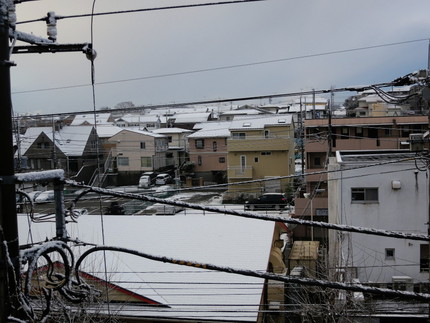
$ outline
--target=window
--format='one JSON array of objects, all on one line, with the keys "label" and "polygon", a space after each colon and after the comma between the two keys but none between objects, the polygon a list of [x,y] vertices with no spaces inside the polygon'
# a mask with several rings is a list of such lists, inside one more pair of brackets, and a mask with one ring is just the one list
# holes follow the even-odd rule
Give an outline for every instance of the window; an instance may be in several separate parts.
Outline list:
[{"label": "window", "polygon": [[140,149],[145,149],[146,147],[146,143],[144,142],[140,142]]},{"label": "window", "polygon": [[232,136],[233,139],[246,139],[246,134],[244,133],[233,133]]},{"label": "window", "polygon": [[48,142],[40,142],[37,144],[37,148],[43,149],[47,149],[50,148],[50,143]]},{"label": "window", "polygon": [[395,258],[395,249],[393,248],[386,248],[385,251],[385,259],[388,260],[394,260]]},{"label": "window", "polygon": [[342,127],[341,130],[341,137],[339,138],[343,139],[345,138],[346,140],[349,135],[349,128],[345,127]]},{"label": "window", "polygon": [[351,188],[351,197],[352,203],[368,202],[369,203],[377,203],[378,201],[378,188]]},{"label": "window", "polygon": [[357,127],[355,131],[357,137],[358,136],[362,136],[363,134],[363,128],[359,127]]},{"label": "window", "polygon": [[117,165],[120,166],[129,166],[129,158],[127,157],[117,157]]},{"label": "window", "polygon": [[225,163],[225,157],[219,157],[219,163]]},{"label": "window", "polygon": [[427,244],[420,244],[420,272],[428,272],[429,270],[429,245]]},{"label": "window", "polygon": [[204,139],[196,139],[195,142],[195,147],[198,149],[203,149],[204,147]]},{"label": "window", "polygon": [[254,162],[257,163],[259,162],[259,158],[258,157],[254,157]]},{"label": "window", "polygon": [[242,174],[245,170],[246,166],[246,157],[245,155],[241,155],[240,158],[240,167]]},{"label": "window", "polygon": [[213,147],[213,151],[217,151],[217,142],[215,141],[213,141],[212,147],[213,145],[212,149]]},{"label": "window", "polygon": [[269,130],[264,130],[264,138],[267,138],[265,139],[269,138]]},{"label": "window", "polygon": [[314,160],[314,165],[317,166],[321,166],[321,158],[319,157],[315,157]]},{"label": "window", "polygon": [[167,139],[168,137],[168,142],[171,143],[172,141],[172,136],[168,136]]},{"label": "window", "polygon": [[202,157],[200,156],[198,156],[198,165],[201,166],[202,164]]},{"label": "window", "polygon": [[271,155],[271,152],[269,151],[265,151],[261,152],[262,157],[263,156],[266,156]]},{"label": "window", "polygon": [[152,157],[141,157],[141,167],[152,168]]}]

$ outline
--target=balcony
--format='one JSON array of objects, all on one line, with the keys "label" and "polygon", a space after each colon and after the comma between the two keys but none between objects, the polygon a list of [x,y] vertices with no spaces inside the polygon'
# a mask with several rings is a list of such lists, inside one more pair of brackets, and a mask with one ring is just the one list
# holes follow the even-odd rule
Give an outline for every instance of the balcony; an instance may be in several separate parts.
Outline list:
[{"label": "balcony", "polygon": [[232,167],[228,167],[227,174],[229,179],[252,179],[253,177],[253,170],[252,166],[247,166],[243,167],[239,166],[230,166]]}]

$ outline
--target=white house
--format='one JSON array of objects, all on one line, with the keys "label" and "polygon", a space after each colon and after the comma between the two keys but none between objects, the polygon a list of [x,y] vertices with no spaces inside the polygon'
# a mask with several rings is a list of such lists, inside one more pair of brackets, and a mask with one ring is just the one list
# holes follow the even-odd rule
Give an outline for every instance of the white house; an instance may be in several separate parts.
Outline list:
[{"label": "white house", "polygon": [[[427,167],[422,162],[413,160],[414,154],[404,150],[390,151],[339,151],[330,160],[328,179],[329,203],[329,222],[360,227],[427,235],[428,211],[428,180],[426,176]],[[329,231],[329,267],[350,274],[350,278],[359,278],[360,282],[391,283],[398,279],[404,279],[412,283],[428,281],[429,276],[428,269],[429,244],[425,241],[416,241],[365,234]]]}]

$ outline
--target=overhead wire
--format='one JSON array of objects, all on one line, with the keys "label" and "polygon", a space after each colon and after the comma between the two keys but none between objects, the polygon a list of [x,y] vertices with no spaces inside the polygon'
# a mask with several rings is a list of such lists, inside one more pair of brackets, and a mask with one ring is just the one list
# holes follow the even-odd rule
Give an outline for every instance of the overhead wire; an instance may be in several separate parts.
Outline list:
[{"label": "overhead wire", "polygon": [[[286,61],[290,61],[331,55],[351,52],[399,45],[418,42],[428,41],[428,39],[418,39],[392,43],[369,46],[319,53],[276,59],[262,61],[214,67],[187,71],[145,76],[125,79],[106,81],[96,83],[96,85],[103,85],[128,82],[135,81],[168,77],[192,74],[214,71],[252,66],[275,63]],[[16,91],[12,91],[12,94],[20,94],[49,91],[83,87],[91,86],[88,84],[80,84],[78,85],[73,85],[40,89]],[[294,95],[300,95],[300,93],[311,94],[327,93],[330,90],[324,90],[324,92],[312,90],[312,91],[299,92]],[[362,91],[365,87],[348,87],[343,89],[346,91]],[[393,85],[393,83],[382,83],[375,86],[384,87]],[[203,101],[206,102],[230,102],[233,100],[226,100]],[[257,96],[256,99],[267,97],[265,96]],[[269,97],[277,97],[277,95],[266,96]]]},{"label": "overhead wire", "polygon": [[[227,1],[207,3],[190,4],[161,7],[151,8],[145,8],[124,10],[105,12],[84,14],[80,14],[64,16],[59,15],[54,17],[58,20],[69,19],[90,17],[92,18],[98,16],[104,16],[133,13],[154,11],[175,9],[192,8],[210,6],[214,6],[232,4],[246,3],[266,1],[267,0],[235,0],[231,1]],[[15,24],[24,24],[36,22],[46,21],[47,17],[40,18],[18,22]]]}]

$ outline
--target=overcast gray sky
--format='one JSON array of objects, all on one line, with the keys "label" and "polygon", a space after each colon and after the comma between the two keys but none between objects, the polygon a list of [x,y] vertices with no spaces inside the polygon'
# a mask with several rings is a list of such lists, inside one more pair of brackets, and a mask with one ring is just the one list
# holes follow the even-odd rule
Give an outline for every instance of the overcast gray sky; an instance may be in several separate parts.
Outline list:
[{"label": "overcast gray sky", "polygon": [[[427,68],[428,54],[428,39],[430,35],[430,0],[363,0],[359,1],[331,0],[267,0],[260,2],[101,16],[94,17],[94,47],[99,55],[95,61],[96,107],[114,107],[118,102],[130,101],[137,105],[164,104],[295,92],[305,90],[372,84],[389,81],[419,69]],[[13,54],[12,59],[18,65],[12,68],[12,97],[15,113],[47,113],[92,110],[92,100],[90,62],[80,53]],[[42,0],[17,4],[18,21],[41,18],[50,10],[61,16],[90,13],[93,0]],[[214,0],[97,0],[94,12],[103,12],[187,4],[218,2]],[[90,18],[61,19],[58,23],[58,43],[90,43]],[[38,22],[18,26],[18,30],[46,37],[46,23]],[[297,57],[403,42],[409,43],[303,58]],[[276,62],[194,73],[181,73],[230,66],[262,62],[280,60]],[[160,76],[178,73],[173,76]]]}]

